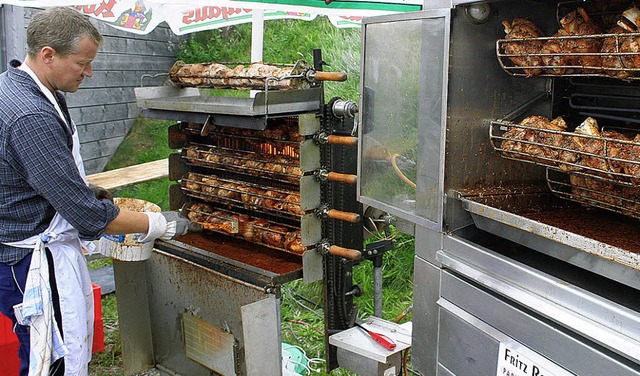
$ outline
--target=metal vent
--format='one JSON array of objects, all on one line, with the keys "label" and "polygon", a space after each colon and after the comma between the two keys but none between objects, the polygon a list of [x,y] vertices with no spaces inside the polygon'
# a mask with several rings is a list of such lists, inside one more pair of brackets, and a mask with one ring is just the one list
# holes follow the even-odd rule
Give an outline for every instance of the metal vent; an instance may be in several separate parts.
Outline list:
[{"label": "metal vent", "polygon": [[196,316],[189,312],[182,313],[182,321],[185,351],[185,355],[192,360],[222,375],[236,375],[237,342],[234,336]]}]

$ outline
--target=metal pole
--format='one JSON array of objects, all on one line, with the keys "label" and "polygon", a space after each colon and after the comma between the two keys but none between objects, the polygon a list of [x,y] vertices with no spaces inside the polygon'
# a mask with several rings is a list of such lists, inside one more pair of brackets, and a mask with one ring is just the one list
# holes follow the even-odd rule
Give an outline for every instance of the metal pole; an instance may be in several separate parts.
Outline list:
[{"label": "metal pole", "polygon": [[373,264],[373,284],[374,306],[374,316],[382,318],[382,311],[383,303],[382,305],[383,296],[382,289],[383,285],[382,280],[382,255],[374,257]]},{"label": "metal pole", "polygon": [[260,9],[254,9],[252,13],[252,30],[251,53],[251,62],[261,62],[263,58],[263,50],[264,28],[264,10]]},{"label": "metal pole", "polygon": [[[251,46],[251,63],[263,61],[263,54],[264,32],[264,10],[260,9],[254,9],[252,12],[252,23]],[[252,98],[256,96],[257,90],[251,90],[250,95]]]}]

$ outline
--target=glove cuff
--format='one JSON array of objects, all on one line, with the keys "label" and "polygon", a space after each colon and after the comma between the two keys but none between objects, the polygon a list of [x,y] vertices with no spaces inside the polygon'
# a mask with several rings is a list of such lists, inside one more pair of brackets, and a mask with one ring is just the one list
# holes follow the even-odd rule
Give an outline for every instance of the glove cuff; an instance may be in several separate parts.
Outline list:
[{"label": "glove cuff", "polygon": [[[145,242],[156,240],[154,239],[161,238],[166,233],[168,228],[168,224],[166,220],[163,215],[159,213],[149,212],[143,212],[148,216],[149,222],[149,229],[146,235],[140,241]],[[174,222],[174,228],[176,227]]]},{"label": "glove cuff", "polygon": [[168,221],[166,226],[166,230],[162,236],[161,235],[160,239],[165,240],[171,240],[176,234],[177,222],[175,221]]}]

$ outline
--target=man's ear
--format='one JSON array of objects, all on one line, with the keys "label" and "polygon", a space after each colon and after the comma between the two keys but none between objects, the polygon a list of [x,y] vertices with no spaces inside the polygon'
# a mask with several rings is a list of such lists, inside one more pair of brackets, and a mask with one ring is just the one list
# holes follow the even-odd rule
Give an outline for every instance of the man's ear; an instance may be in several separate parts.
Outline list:
[{"label": "man's ear", "polygon": [[50,65],[54,61],[56,54],[57,56],[55,49],[49,46],[44,46],[40,51],[40,55],[43,63],[46,65]]}]

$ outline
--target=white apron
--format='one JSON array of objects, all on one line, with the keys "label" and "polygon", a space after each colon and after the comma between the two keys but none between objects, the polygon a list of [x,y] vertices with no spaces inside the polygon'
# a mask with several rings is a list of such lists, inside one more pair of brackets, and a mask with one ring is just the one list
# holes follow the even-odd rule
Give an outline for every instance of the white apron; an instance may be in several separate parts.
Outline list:
[{"label": "white apron", "polygon": [[[91,252],[95,247],[92,243],[80,241],[77,231],[57,212],[48,228],[41,234],[21,241],[4,244],[24,248],[34,248],[34,253],[28,278],[33,277],[33,273],[44,272],[45,267],[35,269],[34,258],[40,263],[43,257],[35,257],[45,254],[36,251],[43,248],[39,239],[49,238],[45,246],[50,249],[54,262],[54,269],[60,301],[64,342],[64,346],[68,351],[65,357],[65,376],[81,376],[88,375],[88,364],[91,359],[94,313],[93,295],[90,277],[85,257],[82,250],[83,246]],[[48,375],[50,361],[56,357],[56,349],[65,350],[55,344],[55,335],[38,333],[38,330],[30,330],[31,348],[29,376],[41,376]],[[86,182],[86,177],[79,150],[79,138],[74,130],[73,137],[73,156],[80,174]],[[42,91],[55,106],[61,118],[65,118],[52,93],[44,87],[30,69],[24,64],[20,68],[31,75],[39,85]],[[53,344],[48,338],[54,338]],[[44,350],[44,355],[38,352]]]}]

